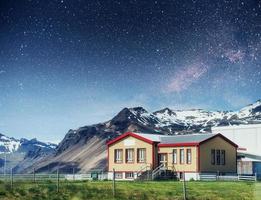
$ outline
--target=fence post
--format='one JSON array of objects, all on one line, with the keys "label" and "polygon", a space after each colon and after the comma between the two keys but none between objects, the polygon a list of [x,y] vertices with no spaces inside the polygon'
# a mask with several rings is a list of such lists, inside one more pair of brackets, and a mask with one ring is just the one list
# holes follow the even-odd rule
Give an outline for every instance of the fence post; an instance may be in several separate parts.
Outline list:
[{"label": "fence post", "polygon": [[73,166],[73,181],[75,181],[75,168]]},{"label": "fence post", "polygon": [[183,172],[183,199],[186,200],[187,200],[186,187],[186,181],[185,176],[185,172]]},{"label": "fence post", "polygon": [[33,172],[33,182],[36,183],[35,168],[34,167]]},{"label": "fence post", "polygon": [[57,170],[57,192],[59,192],[59,167]]},{"label": "fence post", "polygon": [[115,169],[113,169],[113,196],[114,198],[116,193],[115,192]]},{"label": "fence post", "polygon": [[13,168],[11,168],[11,189],[13,189]]}]

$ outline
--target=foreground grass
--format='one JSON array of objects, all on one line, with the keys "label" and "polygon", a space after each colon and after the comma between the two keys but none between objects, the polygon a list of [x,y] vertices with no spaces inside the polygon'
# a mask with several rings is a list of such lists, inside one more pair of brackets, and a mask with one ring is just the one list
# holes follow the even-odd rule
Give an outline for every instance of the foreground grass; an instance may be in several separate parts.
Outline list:
[{"label": "foreground grass", "polygon": [[[179,200],[183,199],[182,186],[182,182],[167,181],[153,182],[116,182],[116,197],[113,199],[112,192],[112,182],[108,181],[97,182],[62,182],[60,185],[60,190],[58,194],[55,182],[48,182],[35,184],[31,183],[14,183],[13,189],[10,188],[10,184],[0,183],[0,199],[7,200],[79,200],[100,199],[105,200],[116,199],[120,200],[129,199],[140,199],[144,200],[148,199],[163,200]],[[256,187],[254,183],[240,182],[187,182],[187,195],[189,200],[251,200],[256,198]]]}]

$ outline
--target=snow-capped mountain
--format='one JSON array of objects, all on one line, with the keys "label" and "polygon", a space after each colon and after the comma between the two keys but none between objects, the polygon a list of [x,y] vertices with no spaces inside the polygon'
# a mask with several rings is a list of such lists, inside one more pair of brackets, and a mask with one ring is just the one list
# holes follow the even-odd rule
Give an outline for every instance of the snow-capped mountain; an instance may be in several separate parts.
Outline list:
[{"label": "snow-capped mountain", "polygon": [[[17,165],[24,160],[28,158],[33,158],[35,159],[44,157],[53,153],[55,149],[58,145],[50,143],[46,143],[36,140],[38,139],[33,139],[29,140],[24,138],[20,139],[18,139],[1,134],[0,135],[0,168],[3,167],[6,158],[6,169],[15,168],[17,171],[18,169]],[[27,164],[31,164],[35,161],[31,160],[31,161],[32,162]]]},{"label": "snow-capped mountain", "polygon": [[72,170],[72,165],[80,171],[86,171],[92,168],[102,168],[106,166],[106,148],[105,141],[116,137],[127,131],[145,132],[149,133],[168,134],[186,134],[210,132],[212,126],[226,126],[244,124],[248,124],[261,123],[261,99],[253,104],[247,106],[238,111],[208,111],[200,109],[178,110],[174,110],[167,108],[153,112],[149,112],[142,107],[128,108],[122,109],[117,115],[107,122],[82,127],[75,130],[69,130],[68,132],[55,150],[55,154],[48,156],[26,170],[29,171],[35,168],[39,171],[54,171],[59,167],[60,170]]},{"label": "snow-capped mountain", "polygon": [[18,152],[26,152],[34,150],[36,148],[40,148],[46,151],[55,149],[57,146],[56,144],[50,143],[46,143],[39,141],[35,138],[30,140],[24,138],[18,139],[12,138],[14,137],[9,137],[0,133],[0,154],[8,154]]}]

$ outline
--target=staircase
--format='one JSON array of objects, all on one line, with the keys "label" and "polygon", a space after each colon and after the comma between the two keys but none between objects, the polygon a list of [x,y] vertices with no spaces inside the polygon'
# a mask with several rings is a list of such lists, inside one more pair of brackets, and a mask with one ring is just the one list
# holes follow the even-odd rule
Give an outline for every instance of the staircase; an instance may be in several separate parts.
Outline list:
[{"label": "staircase", "polygon": [[152,180],[163,180],[176,179],[177,177],[177,175],[175,171],[173,170],[168,170],[168,168],[163,165],[165,164],[162,164],[160,165],[152,171]]},{"label": "staircase", "polygon": [[168,170],[164,165],[163,163],[153,170],[151,170],[151,168],[147,166],[146,166],[143,168],[138,172],[137,173],[137,180],[164,180],[177,179],[177,175],[175,171],[173,170]]},{"label": "staircase", "polygon": [[137,172],[137,180],[151,180],[151,174],[152,172],[151,167],[150,165],[146,165],[140,169],[141,170]]}]

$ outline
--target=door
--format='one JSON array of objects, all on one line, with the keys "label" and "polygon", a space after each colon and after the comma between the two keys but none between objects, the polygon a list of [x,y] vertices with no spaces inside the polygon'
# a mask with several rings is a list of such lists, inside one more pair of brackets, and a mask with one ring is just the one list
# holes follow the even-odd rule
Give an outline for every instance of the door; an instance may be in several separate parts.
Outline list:
[{"label": "door", "polygon": [[166,167],[167,169],[167,153],[163,153],[159,154],[159,165],[163,164],[165,168]]}]

